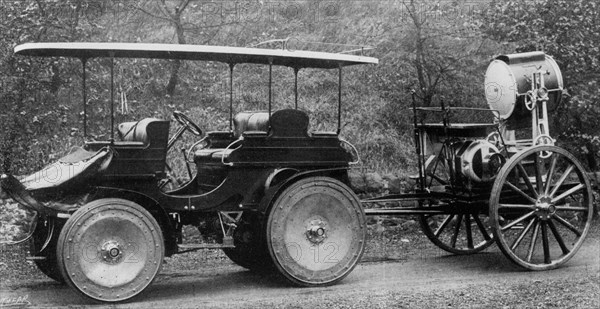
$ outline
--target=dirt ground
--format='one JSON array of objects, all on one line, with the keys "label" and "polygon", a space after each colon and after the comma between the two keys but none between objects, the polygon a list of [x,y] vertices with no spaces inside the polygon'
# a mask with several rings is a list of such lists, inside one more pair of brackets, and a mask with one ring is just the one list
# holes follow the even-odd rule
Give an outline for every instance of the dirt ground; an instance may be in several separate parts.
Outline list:
[{"label": "dirt ground", "polygon": [[[380,231],[371,227],[367,248],[361,262],[349,276],[336,285],[320,288],[299,288],[291,286],[277,276],[252,273],[234,264],[219,250],[212,250],[188,253],[166,259],[161,273],[152,285],[141,294],[128,302],[116,305],[117,308],[267,308],[392,308],[600,308],[600,222],[596,220],[584,245],[573,259],[557,270],[538,272],[524,271],[510,263],[494,245],[484,252],[469,256],[456,256],[448,254],[434,246],[422,234],[414,221],[408,220]],[[48,279],[32,264],[25,261],[27,245],[0,248],[0,307],[31,307],[84,306],[92,304],[67,287]]]}]

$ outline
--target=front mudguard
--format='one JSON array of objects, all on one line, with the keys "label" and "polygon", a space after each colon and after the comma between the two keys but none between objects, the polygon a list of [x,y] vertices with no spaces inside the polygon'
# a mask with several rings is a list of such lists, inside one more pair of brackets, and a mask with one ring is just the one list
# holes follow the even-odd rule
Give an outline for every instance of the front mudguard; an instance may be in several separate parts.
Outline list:
[{"label": "front mudguard", "polygon": [[105,147],[95,152],[86,151],[82,148],[74,148],[71,152],[54,163],[46,166],[41,170],[27,176],[22,179],[18,179],[11,174],[1,174],[0,179],[0,196],[7,195],[24,207],[41,215],[56,217],[66,217],[84,203],[89,196],[88,191],[94,183],[110,165],[113,157],[113,150],[109,147]]},{"label": "front mudguard", "polygon": [[21,182],[12,175],[8,174],[2,174],[0,177],[0,188],[2,191],[2,195],[6,195],[10,197],[18,203],[24,207],[28,209],[36,212],[42,215],[49,216],[57,216],[58,211],[54,209],[46,207],[43,203],[34,198]]}]

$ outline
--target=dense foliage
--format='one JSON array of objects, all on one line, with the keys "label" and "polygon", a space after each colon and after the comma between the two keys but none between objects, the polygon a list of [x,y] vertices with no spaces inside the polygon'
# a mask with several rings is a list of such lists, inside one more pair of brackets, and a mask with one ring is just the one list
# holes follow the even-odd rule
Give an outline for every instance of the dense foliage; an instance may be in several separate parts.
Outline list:
[{"label": "dense foliage", "polygon": [[597,1],[577,0],[538,0],[536,1],[498,1],[490,5],[483,17],[482,30],[494,40],[514,44],[516,52],[542,50],[554,57],[562,71],[567,93],[566,99],[551,116],[553,120],[552,129],[562,143],[568,144],[574,152],[584,154],[590,167],[594,170],[598,168],[598,151],[600,147],[600,74],[600,5]]},{"label": "dense foliage", "polygon": [[[595,1],[542,0],[536,1],[445,1],[421,0],[387,1],[335,1],[325,0],[287,1],[93,0],[51,0],[21,1],[3,0],[0,9],[0,104],[1,113],[0,156],[3,170],[21,174],[37,169],[82,141],[81,63],[77,60],[27,58],[12,55],[13,46],[26,42],[53,41],[115,41],[248,46],[273,39],[290,38],[288,48],[338,52],[359,45],[376,47],[364,53],[380,59],[380,65],[349,68],[344,71],[344,121],[343,136],[358,146],[366,169],[405,174],[414,170],[410,89],[414,90],[418,105],[435,106],[441,104],[484,107],[483,74],[489,60],[497,54],[539,49],[553,55],[563,70],[570,97],[555,116],[554,135],[574,143],[571,147],[584,147],[593,159],[600,145],[597,129],[598,71],[599,40],[598,7]],[[169,118],[173,110],[184,110],[207,131],[228,128],[228,66],[218,63],[120,59],[116,61],[115,80],[117,122],[151,116]],[[335,71],[301,70],[299,74],[299,106],[310,114],[312,130],[331,130],[336,128],[337,75]],[[110,82],[109,61],[105,59],[88,62],[88,96],[89,130],[96,138],[107,137]],[[239,64],[234,71],[234,110],[265,109],[267,101],[267,67]],[[276,67],[274,71],[274,108],[293,107],[293,69]],[[190,144],[192,137],[187,137],[176,149]],[[261,47],[278,47],[279,41]],[[489,115],[468,115],[483,118]]]}]

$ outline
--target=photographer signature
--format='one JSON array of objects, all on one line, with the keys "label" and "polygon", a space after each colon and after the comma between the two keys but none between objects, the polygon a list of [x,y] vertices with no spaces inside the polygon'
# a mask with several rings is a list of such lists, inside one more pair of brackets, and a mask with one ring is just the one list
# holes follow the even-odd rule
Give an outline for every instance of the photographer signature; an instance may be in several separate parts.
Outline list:
[{"label": "photographer signature", "polygon": [[30,295],[23,295],[25,296],[7,297],[1,297],[0,300],[0,308],[4,308],[19,307],[31,306],[32,305],[30,301],[28,300],[29,296]]}]

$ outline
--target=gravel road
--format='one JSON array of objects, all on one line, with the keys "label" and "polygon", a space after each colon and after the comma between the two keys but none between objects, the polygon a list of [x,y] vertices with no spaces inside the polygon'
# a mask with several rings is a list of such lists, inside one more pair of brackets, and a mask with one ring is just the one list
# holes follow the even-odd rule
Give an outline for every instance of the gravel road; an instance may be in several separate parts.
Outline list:
[{"label": "gravel road", "polygon": [[[494,246],[483,253],[470,256],[455,256],[436,251],[428,250],[426,254],[416,254],[404,259],[381,262],[363,262],[346,278],[336,285],[322,288],[299,288],[290,286],[276,276],[255,274],[228,262],[219,265],[184,271],[164,271],[146,291],[129,302],[114,306],[118,308],[187,308],[194,307],[257,308],[272,307],[291,308],[326,307],[351,308],[374,307],[462,308],[469,307],[479,308],[554,307],[594,308],[600,306],[600,240],[596,237],[590,237],[575,257],[562,267],[553,271],[535,272],[524,271],[514,266]],[[34,280],[6,286],[0,291],[1,307],[20,299],[26,306],[41,307],[70,306],[84,306],[91,303],[65,286],[46,280]]]}]

